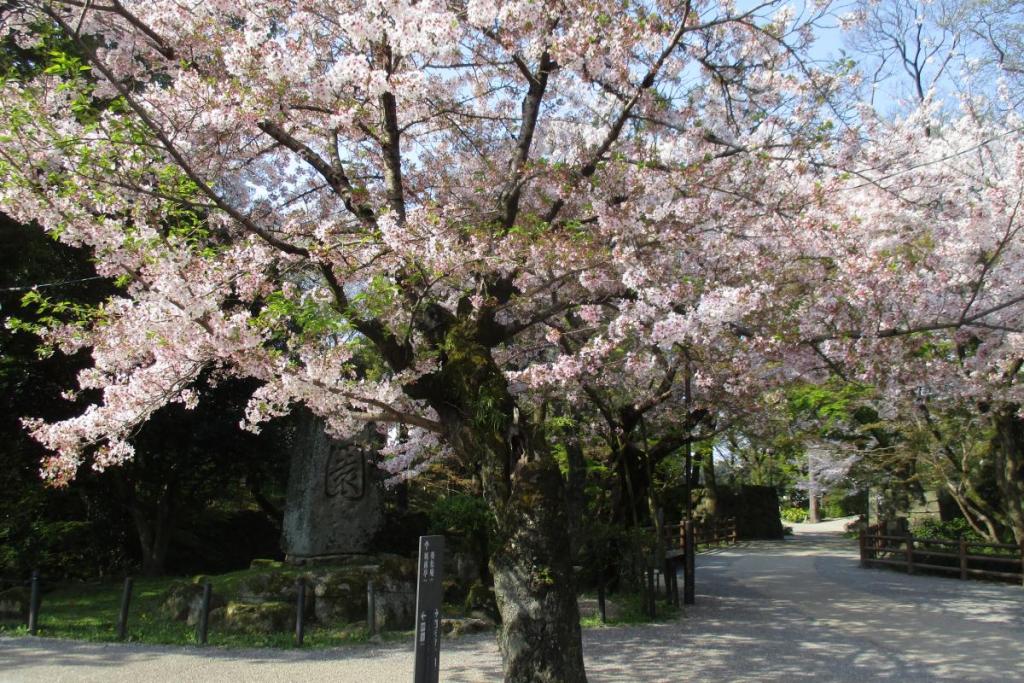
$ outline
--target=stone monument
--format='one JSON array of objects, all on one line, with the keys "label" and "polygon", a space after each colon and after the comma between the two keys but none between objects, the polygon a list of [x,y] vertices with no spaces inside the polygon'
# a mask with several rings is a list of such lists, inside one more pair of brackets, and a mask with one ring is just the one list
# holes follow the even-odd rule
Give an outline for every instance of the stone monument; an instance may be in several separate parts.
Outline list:
[{"label": "stone monument", "polygon": [[283,544],[287,561],[300,564],[311,561],[337,559],[369,552],[372,539],[384,523],[384,493],[380,472],[372,460],[376,447],[372,427],[354,439],[336,440],[326,433],[324,421],[304,410],[297,420],[297,427],[291,459],[283,526]]}]

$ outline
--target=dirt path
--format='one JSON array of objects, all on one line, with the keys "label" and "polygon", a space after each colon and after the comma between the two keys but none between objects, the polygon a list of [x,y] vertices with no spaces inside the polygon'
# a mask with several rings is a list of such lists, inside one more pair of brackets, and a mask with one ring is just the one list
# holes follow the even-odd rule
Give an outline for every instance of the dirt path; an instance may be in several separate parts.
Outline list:
[{"label": "dirt path", "polygon": [[[755,542],[698,557],[698,604],[673,624],[588,630],[583,637],[590,681],[935,681],[1024,681],[1024,588],[858,569],[855,544],[836,535],[837,524],[796,525],[797,535],[783,542]],[[350,648],[312,653],[275,651],[199,651],[192,649],[94,644],[23,638],[0,640],[0,681],[56,682],[61,681],[351,681],[355,683],[388,683],[411,680],[411,646]],[[500,681],[500,664],[492,636],[484,636],[444,642],[442,681]]]}]

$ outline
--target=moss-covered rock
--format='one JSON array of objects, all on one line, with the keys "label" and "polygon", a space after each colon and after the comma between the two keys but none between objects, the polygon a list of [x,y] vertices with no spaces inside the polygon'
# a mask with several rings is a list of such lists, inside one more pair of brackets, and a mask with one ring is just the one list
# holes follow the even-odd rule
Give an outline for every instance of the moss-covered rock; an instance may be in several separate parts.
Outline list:
[{"label": "moss-covered rock", "polygon": [[414,628],[415,622],[415,584],[411,581],[403,581],[388,578],[374,583],[375,597],[375,618],[377,629],[381,631],[390,630],[410,630]]},{"label": "moss-covered rock", "polygon": [[365,564],[367,558],[362,558],[363,564],[356,564],[358,557],[344,563],[316,567],[310,571],[315,605],[313,611],[318,622],[326,624],[349,623],[366,619],[368,606],[367,597],[368,582],[374,581],[376,600],[376,619],[378,628],[383,630],[412,628],[415,609],[415,589],[413,581],[415,574],[415,560],[398,556],[385,555],[373,557],[374,564]]},{"label": "moss-covered rock", "polygon": [[[164,595],[161,609],[169,617],[174,620],[185,621],[190,625],[198,624],[202,606],[203,585],[184,581],[176,581],[170,585]],[[214,591],[211,595],[210,607],[211,611],[226,604],[225,597]]]},{"label": "moss-covered rock", "polygon": [[270,570],[251,574],[242,578],[235,584],[232,597],[244,602],[260,603],[267,602],[295,602],[298,590],[297,582],[301,574],[295,574],[288,572]]},{"label": "moss-covered rock", "polygon": [[314,613],[318,621],[325,624],[354,622],[367,617],[367,582],[377,575],[375,568],[340,567],[332,570],[320,570],[314,578],[313,592],[315,597]]},{"label": "moss-covered rock", "polygon": [[232,602],[227,605],[223,612],[223,624],[226,629],[248,633],[272,633],[293,630],[295,626],[295,614],[294,605],[281,602],[269,602],[257,604]]}]

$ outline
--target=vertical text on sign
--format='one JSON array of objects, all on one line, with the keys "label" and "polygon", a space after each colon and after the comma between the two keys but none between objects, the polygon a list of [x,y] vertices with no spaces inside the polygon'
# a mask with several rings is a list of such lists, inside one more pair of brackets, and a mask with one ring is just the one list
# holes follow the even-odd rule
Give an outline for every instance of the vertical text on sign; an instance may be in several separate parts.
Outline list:
[{"label": "vertical text on sign", "polygon": [[414,683],[438,683],[439,677],[440,632],[444,549],[444,536],[421,536],[420,541],[417,581],[415,656],[415,668]]}]

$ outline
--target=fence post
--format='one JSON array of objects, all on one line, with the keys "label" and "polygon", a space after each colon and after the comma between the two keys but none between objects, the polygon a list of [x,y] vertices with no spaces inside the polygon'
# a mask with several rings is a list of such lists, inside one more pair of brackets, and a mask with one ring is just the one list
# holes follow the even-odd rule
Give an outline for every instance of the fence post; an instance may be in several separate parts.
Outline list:
[{"label": "fence post", "polygon": [[204,584],[202,598],[198,634],[198,640],[200,645],[207,645],[209,611],[212,593],[212,584],[207,580]]},{"label": "fence post", "polygon": [[656,605],[654,568],[650,566],[647,570],[647,603],[649,618],[653,620],[656,616]]},{"label": "fence post", "polygon": [[914,548],[914,539],[912,533],[908,532],[906,536],[906,556],[907,570],[908,574],[914,574],[914,558],[913,554]]},{"label": "fence post", "polygon": [[865,568],[867,565],[867,543],[866,530],[862,527],[859,534],[859,542],[860,564],[861,568]]},{"label": "fence post", "polygon": [[40,606],[40,599],[39,574],[38,570],[33,570],[31,575],[28,623],[28,630],[31,635],[36,635],[38,624],[38,614]]},{"label": "fence post", "polygon": [[685,605],[691,605],[695,603],[695,537],[693,523],[690,519],[685,522],[684,543],[684,590],[683,601]]},{"label": "fence post", "polygon": [[605,585],[603,579],[600,579],[598,585],[597,592],[598,607],[600,618],[602,624],[606,623],[606,604]]},{"label": "fence post", "polygon": [[959,559],[960,577],[961,580],[967,580],[967,544],[963,535],[961,534],[958,539],[959,543],[958,548]]},{"label": "fence post", "polygon": [[119,640],[125,640],[127,636],[127,627],[128,615],[133,587],[133,578],[129,576],[125,578],[124,583],[119,615],[117,625],[117,636]]},{"label": "fence post", "polygon": [[304,577],[299,577],[297,581],[296,591],[297,593],[295,635],[297,647],[302,647],[304,640],[304,622],[306,586]]},{"label": "fence post", "polygon": [[377,635],[376,612],[376,599],[374,582],[370,579],[367,584],[367,626],[370,636]]}]

